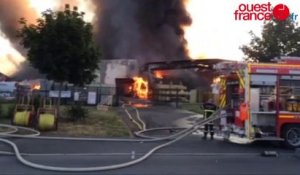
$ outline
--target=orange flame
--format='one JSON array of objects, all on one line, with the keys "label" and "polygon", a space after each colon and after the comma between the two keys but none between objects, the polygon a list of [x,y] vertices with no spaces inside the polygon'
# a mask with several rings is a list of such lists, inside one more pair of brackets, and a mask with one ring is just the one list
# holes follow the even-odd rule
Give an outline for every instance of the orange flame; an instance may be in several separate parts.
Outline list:
[{"label": "orange flame", "polygon": [[134,82],[133,86],[133,90],[137,97],[143,99],[148,99],[149,89],[148,85],[148,81],[145,80],[141,77],[133,77]]},{"label": "orange flame", "polygon": [[221,78],[219,77],[217,77],[213,79],[213,83],[216,84],[218,84],[221,80]]},{"label": "orange flame", "polygon": [[154,71],[154,77],[158,79],[162,79],[170,75],[170,72],[161,70],[158,70]]},{"label": "orange flame", "polygon": [[154,74],[155,78],[162,79],[164,78],[163,72],[161,71],[155,71]]},{"label": "orange flame", "polygon": [[39,84],[33,84],[32,86],[32,90],[40,90],[41,89],[41,85]]},{"label": "orange flame", "polygon": [[129,85],[128,90],[131,91],[133,90],[131,85],[130,87]]}]

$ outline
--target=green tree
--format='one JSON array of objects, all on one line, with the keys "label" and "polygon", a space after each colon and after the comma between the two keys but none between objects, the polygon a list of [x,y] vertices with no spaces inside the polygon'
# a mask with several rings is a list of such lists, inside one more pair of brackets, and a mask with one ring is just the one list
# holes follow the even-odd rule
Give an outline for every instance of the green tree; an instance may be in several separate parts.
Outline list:
[{"label": "green tree", "polygon": [[[72,83],[75,85],[82,86],[91,82],[95,77],[95,70],[98,69],[98,64],[100,55],[96,46],[93,40],[92,25],[84,21],[83,17],[85,13],[81,13],[76,10],[71,10],[67,4],[65,11],[56,11],[48,10],[42,13],[42,17],[37,20],[36,24],[27,24],[27,20],[23,18],[19,21],[22,26],[18,32],[18,37],[20,37],[21,43],[28,51],[27,54],[27,58],[33,67],[37,68],[42,74],[46,75],[48,79],[53,80],[60,83],[60,87],[59,96],[61,96],[61,87],[64,82]],[[60,100],[59,97],[58,104],[59,106]]]},{"label": "green tree", "polygon": [[262,32],[261,37],[257,36],[251,31],[250,34],[252,39],[248,45],[243,45],[240,49],[242,50],[246,57],[245,59],[248,61],[250,60],[264,62],[269,62],[275,58],[279,58],[282,56],[300,56],[300,30],[295,23],[288,19],[283,21],[279,21],[272,19],[274,20],[266,21],[264,24]]}]

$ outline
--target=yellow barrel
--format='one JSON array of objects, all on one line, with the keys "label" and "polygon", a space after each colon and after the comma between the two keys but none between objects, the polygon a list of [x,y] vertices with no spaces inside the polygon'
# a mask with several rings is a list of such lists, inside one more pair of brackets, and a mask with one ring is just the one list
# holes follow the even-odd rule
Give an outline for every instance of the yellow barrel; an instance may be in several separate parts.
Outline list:
[{"label": "yellow barrel", "polygon": [[28,126],[30,122],[30,111],[22,111],[20,112],[16,112],[14,116],[13,123],[13,124],[21,126]]},{"label": "yellow barrel", "polygon": [[50,130],[54,129],[56,124],[55,123],[55,115],[51,114],[45,113],[44,114],[40,114],[39,116],[38,123],[38,128],[41,130]]}]

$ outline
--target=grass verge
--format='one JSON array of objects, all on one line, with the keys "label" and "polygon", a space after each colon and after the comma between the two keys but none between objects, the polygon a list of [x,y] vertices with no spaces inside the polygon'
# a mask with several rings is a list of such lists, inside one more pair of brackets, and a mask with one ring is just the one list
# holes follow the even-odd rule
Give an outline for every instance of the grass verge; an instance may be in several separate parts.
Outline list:
[{"label": "grass verge", "polygon": [[12,118],[14,113],[15,105],[15,103],[0,103],[0,118]]},{"label": "grass verge", "polygon": [[[89,110],[89,114],[87,118],[74,122],[71,121],[66,118],[59,120],[58,127],[58,131],[51,131],[45,132],[42,134],[51,135],[68,136],[83,137],[87,136],[87,137],[91,136],[96,137],[127,137],[130,135],[128,130],[122,120],[118,115],[117,109],[111,108],[107,111],[100,111],[95,108],[97,107],[84,107]],[[62,116],[67,116],[66,107],[62,107],[61,114],[62,112]]]}]

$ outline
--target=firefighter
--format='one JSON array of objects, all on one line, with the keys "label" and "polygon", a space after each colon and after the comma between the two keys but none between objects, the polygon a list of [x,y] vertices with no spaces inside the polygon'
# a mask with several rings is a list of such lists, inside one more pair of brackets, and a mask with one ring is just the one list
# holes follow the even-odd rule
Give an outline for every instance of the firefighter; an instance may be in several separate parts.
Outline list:
[{"label": "firefighter", "polygon": [[[202,106],[204,110],[204,118],[206,119],[210,117],[217,109],[217,106],[211,102],[209,100],[208,102],[201,104],[204,106]],[[204,137],[202,138],[206,139],[207,138],[207,134],[210,133],[211,139],[211,140],[214,139],[214,129],[213,122],[210,122],[204,125]]]}]

